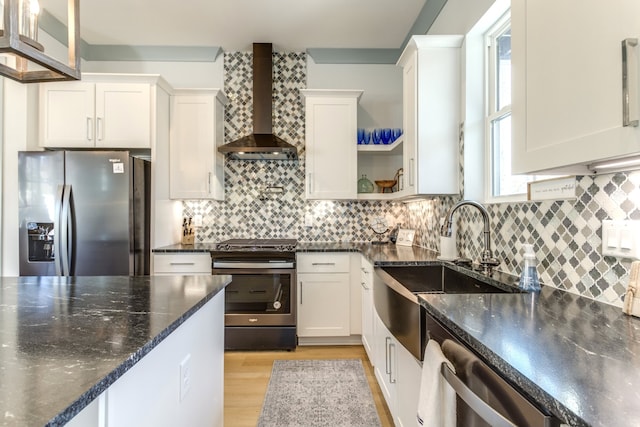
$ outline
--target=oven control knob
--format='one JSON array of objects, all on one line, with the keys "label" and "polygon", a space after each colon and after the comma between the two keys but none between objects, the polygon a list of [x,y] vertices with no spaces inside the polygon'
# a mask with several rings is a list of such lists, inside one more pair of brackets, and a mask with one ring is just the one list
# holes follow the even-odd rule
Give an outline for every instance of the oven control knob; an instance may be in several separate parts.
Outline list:
[{"label": "oven control knob", "polygon": [[281,302],[279,301],[275,301],[273,304],[274,309],[278,310],[279,309],[281,308]]}]

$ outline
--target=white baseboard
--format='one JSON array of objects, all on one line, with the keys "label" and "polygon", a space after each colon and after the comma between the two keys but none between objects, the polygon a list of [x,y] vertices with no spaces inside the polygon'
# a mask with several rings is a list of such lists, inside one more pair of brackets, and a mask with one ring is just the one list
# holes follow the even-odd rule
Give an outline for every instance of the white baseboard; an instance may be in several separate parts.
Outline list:
[{"label": "white baseboard", "polygon": [[298,337],[298,346],[307,346],[334,345],[362,345],[361,335],[350,335],[352,336],[336,337]]}]

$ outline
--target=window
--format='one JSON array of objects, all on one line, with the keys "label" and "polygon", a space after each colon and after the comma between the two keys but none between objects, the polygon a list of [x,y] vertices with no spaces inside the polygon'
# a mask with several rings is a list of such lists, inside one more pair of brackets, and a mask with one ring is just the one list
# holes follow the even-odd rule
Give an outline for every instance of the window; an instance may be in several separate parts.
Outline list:
[{"label": "window", "polygon": [[507,198],[519,198],[527,192],[527,182],[543,177],[530,175],[512,175],[511,170],[511,38],[510,17],[508,12],[500,18],[489,30],[486,34],[487,53],[486,58],[487,93],[486,105],[487,109],[485,126],[486,132],[488,168],[489,174],[487,186],[488,199],[495,201]]}]

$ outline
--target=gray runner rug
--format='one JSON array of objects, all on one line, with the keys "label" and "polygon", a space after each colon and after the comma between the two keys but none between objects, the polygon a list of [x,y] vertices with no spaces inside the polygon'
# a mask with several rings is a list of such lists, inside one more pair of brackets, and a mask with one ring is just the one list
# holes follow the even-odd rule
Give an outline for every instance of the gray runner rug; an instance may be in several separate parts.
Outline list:
[{"label": "gray runner rug", "polygon": [[287,427],[302,426],[307,427],[320,426],[343,427],[375,427],[381,425],[361,361],[357,359],[345,359],[341,360],[275,360],[258,424],[258,427]]}]

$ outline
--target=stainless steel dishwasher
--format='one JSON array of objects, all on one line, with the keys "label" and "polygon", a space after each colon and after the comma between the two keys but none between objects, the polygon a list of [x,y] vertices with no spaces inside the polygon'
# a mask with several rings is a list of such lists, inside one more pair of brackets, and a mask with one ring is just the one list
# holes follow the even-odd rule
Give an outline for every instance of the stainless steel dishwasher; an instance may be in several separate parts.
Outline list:
[{"label": "stainless steel dishwasher", "polygon": [[455,374],[444,362],[441,368],[441,373],[445,381],[449,383],[456,393],[456,426],[462,427],[556,427],[561,425],[560,421],[553,416],[543,411],[508,383],[474,353],[451,334],[448,330],[427,313],[426,320],[427,337],[436,341],[440,344],[444,356],[451,362],[455,369]]}]

